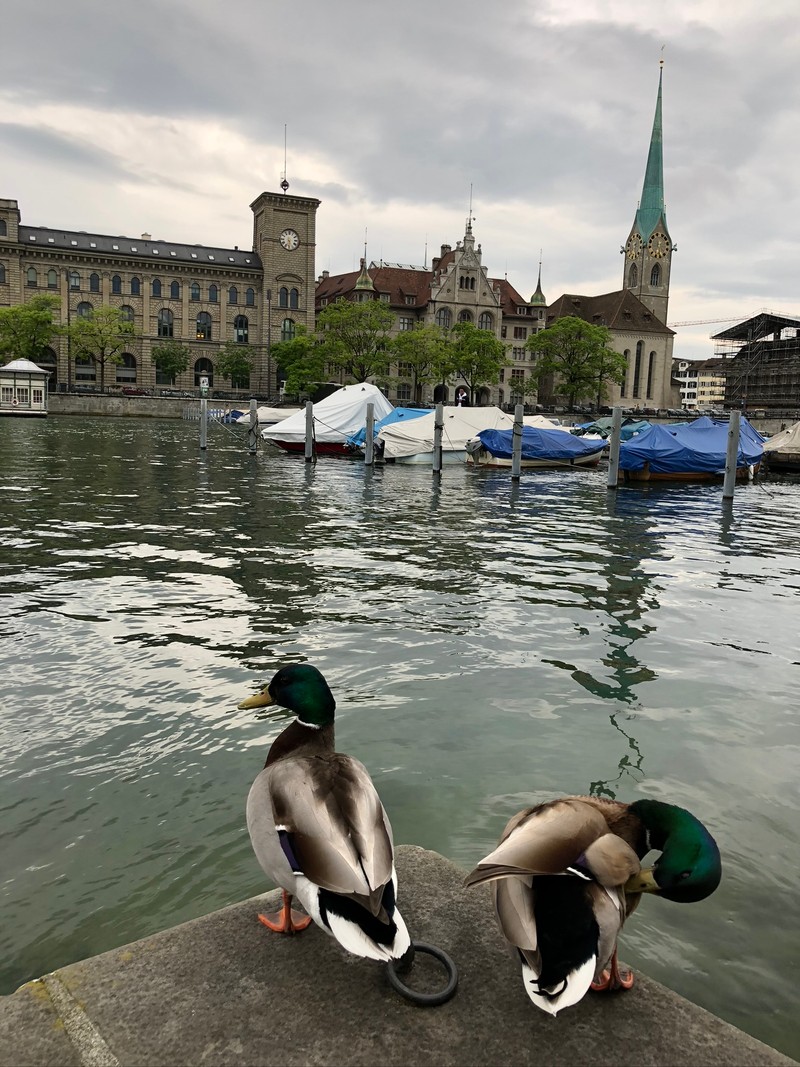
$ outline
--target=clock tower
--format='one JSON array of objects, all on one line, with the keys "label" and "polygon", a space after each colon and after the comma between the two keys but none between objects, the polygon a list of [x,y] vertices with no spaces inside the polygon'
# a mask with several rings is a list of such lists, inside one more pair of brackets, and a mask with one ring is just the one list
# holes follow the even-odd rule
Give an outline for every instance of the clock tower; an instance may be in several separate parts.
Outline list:
[{"label": "clock tower", "polygon": [[320,200],[313,198],[287,195],[288,183],[284,181],[285,189],[282,193],[263,192],[251,205],[254,217],[253,250],[260,256],[263,272],[263,301],[267,355],[268,393],[277,393],[276,366],[269,356],[271,345],[294,336],[299,325],[305,326],[310,334],[314,330],[315,284],[315,219]]},{"label": "clock tower", "polygon": [[623,287],[633,292],[654,314],[662,323],[666,324],[672,256],[674,249],[667,226],[664,200],[662,138],[662,89],[663,59],[660,68],[657,101],[641,198],[629,236],[623,249],[624,257]]}]

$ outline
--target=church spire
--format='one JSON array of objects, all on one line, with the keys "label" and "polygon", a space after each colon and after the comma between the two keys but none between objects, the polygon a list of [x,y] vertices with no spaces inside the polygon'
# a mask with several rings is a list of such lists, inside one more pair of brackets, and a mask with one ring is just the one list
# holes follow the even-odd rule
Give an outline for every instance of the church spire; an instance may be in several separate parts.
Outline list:
[{"label": "church spire", "polygon": [[537,285],[536,290],[530,300],[530,304],[535,307],[546,307],[547,303],[542,290],[541,281],[542,260],[540,251],[540,256],[539,265]]},{"label": "church spire", "polygon": [[658,92],[645,175],[640,203],[636,215],[636,225],[643,240],[647,241],[658,225],[659,221],[663,220],[663,228],[666,232],[666,223],[664,197],[663,165],[662,116],[662,92],[663,58],[660,65]]}]

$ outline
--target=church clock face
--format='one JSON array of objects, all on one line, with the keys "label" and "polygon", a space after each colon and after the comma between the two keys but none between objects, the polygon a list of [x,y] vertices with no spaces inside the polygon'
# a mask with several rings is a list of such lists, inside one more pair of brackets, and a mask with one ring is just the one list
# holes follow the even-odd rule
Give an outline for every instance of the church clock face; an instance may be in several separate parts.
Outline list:
[{"label": "church clock face", "polygon": [[651,255],[656,258],[662,258],[667,255],[670,249],[670,243],[667,237],[662,233],[659,232],[652,235],[648,242],[648,248]]},{"label": "church clock face", "polygon": [[626,252],[628,260],[633,260],[637,258],[641,255],[643,244],[641,237],[637,234],[632,234],[626,245]]},{"label": "church clock face", "polygon": [[279,239],[280,243],[285,250],[294,250],[300,245],[300,238],[294,229],[286,229],[280,234]]}]

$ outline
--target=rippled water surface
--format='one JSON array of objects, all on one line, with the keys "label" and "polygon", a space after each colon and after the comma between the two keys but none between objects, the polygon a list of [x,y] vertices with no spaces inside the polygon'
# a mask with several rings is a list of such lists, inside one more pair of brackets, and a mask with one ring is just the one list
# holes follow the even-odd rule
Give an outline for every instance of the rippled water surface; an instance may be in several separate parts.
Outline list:
[{"label": "rippled water surface", "polygon": [[722,848],[725,877],[714,897],[693,906],[647,898],[624,932],[623,957],[686,996],[797,1057],[796,1001],[800,646],[800,483],[776,481],[739,489],[731,512],[722,510],[720,487],[606,491],[604,472],[527,473],[515,488],[506,473],[447,467],[438,487],[426,469],[366,469],[359,463],[323,458],[316,467],[272,451],[249,457],[235,434],[215,428],[207,454],[198,451],[196,423],[52,418],[39,423],[0,419],[0,668],[3,680],[0,876],[2,991],[78,958],[100,952],[265,889],[244,825],[243,799],[284,719],[236,711],[237,702],[288,660],[310,659],[325,672],[337,697],[337,744],[368,764],[391,817],[397,841],[423,844],[469,867],[493,846],[507,818],[522,807],[564,792],[667,799],[690,808],[708,824]]}]

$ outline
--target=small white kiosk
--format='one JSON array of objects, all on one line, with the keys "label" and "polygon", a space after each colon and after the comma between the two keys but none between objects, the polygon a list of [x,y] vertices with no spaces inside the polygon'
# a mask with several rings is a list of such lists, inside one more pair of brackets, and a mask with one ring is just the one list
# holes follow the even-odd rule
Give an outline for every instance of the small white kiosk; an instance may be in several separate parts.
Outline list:
[{"label": "small white kiosk", "polygon": [[47,417],[48,386],[48,371],[41,368],[28,359],[20,358],[0,367],[0,416]]}]

